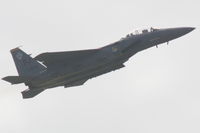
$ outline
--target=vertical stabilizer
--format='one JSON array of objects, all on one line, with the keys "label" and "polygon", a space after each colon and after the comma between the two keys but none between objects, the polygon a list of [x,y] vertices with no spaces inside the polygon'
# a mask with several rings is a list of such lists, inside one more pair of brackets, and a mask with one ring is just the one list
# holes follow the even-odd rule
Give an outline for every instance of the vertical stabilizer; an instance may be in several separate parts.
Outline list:
[{"label": "vertical stabilizer", "polygon": [[19,76],[30,77],[32,77],[38,75],[47,69],[37,61],[20,49],[19,48],[15,48],[15,49],[10,50],[11,53],[17,69]]}]

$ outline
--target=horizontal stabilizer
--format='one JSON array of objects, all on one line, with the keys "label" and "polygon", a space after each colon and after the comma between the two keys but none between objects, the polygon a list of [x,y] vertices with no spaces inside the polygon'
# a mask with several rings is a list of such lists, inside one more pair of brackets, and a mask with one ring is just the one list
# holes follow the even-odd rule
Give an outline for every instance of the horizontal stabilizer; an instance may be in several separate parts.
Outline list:
[{"label": "horizontal stabilizer", "polygon": [[30,81],[30,79],[20,76],[9,76],[2,78],[4,80],[11,83],[12,84],[16,84],[28,82]]},{"label": "horizontal stabilizer", "polygon": [[24,99],[31,98],[35,96],[44,91],[44,89],[30,90],[28,89],[26,90],[22,92],[21,91],[23,98]]}]

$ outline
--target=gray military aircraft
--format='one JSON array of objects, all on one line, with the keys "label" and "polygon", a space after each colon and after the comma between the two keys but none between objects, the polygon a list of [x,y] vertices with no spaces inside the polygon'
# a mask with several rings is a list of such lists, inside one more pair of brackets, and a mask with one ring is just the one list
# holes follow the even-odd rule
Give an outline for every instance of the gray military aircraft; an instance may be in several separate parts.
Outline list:
[{"label": "gray military aircraft", "polygon": [[22,51],[21,49],[17,48],[10,50],[15,63],[19,76],[7,76],[2,79],[9,82],[12,84],[16,84],[23,83],[30,88],[22,92],[23,98],[31,98],[37,95],[47,89],[59,86],[69,87],[83,85],[87,80],[92,78],[124,67],[124,63],[132,56],[141,51],[159,44],[167,42],[167,43],[172,40],[184,35],[190,32],[196,28],[190,27],[183,27],[179,28],[157,29],[152,28],[149,30],[142,30],[142,32],[138,32],[129,34],[124,38],[120,40],[108,45],[98,49],[80,50],[76,51],[56,52],[49,52],[40,54],[34,58]]}]

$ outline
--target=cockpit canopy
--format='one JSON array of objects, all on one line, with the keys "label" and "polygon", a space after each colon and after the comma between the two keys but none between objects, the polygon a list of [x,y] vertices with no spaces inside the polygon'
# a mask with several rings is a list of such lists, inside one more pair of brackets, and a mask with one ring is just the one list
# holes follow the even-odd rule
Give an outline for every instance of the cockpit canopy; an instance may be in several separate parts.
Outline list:
[{"label": "cockpit canopy", "polygon": [[136,35],[143,34],[151,32],[154,32],[160,30],[152,27],[148,29],[139,30],[135,30],[134,33],[131,33],[125,36],[127,37],[123,38],[121,39],[123,39]]}]

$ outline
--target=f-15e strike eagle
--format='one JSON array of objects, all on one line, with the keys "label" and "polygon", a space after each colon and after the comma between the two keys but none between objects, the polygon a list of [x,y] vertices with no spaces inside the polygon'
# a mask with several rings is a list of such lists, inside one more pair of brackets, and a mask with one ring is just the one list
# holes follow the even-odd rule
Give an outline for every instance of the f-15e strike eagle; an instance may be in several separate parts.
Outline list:
[{"label": "f-15e strike eagle", "polygon": [[23,98],[31,98],[37,95],[47,89],[52,88],[59,86],[69,87],[82,85],[88,80],[92,78],[124,67],[124,63],[132,56],[141,51],[159,44],[167,42],[182,36],[190,32],[196,28],[190,27],[182,27],[180,28],[156,29],[152,28],[148,30],[142,30],[142,33],[137,32],[134,34],[132,33],[128,35],[120,40],[108,45],[98,49],[80,50],[76,51],[54,52],[49,52],[40,54],[33,58],[29,55],[24,52],[19,48],[15,48],[10,51],[14,60],[19,76],[7,76],[2,79],[9,82],[12,84],[16,84],[23,83],[30,88],[22,92]]}]

